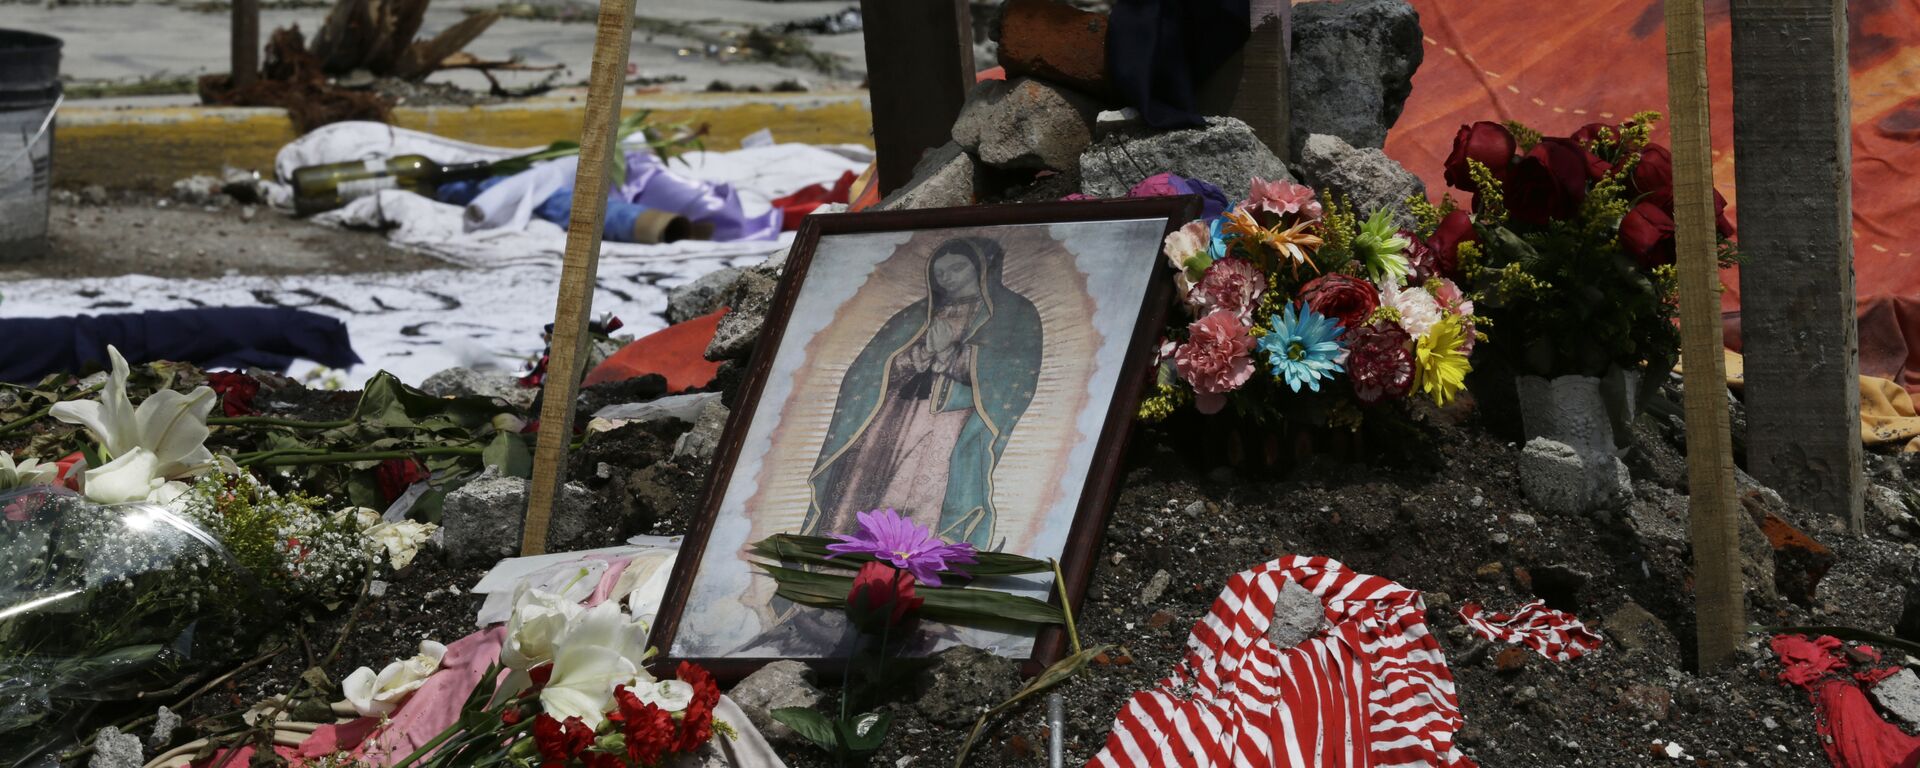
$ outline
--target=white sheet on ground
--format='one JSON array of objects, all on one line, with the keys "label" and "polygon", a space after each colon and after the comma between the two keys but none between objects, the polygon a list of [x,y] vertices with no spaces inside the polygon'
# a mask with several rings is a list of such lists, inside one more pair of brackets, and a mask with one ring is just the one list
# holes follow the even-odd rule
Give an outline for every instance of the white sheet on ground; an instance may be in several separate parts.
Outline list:
[{"label": "white sheet on ground", "polygon": [[[535,218],[518,229],[464,232],[462,207],[442,204],[410,193],[391,190],[355,200],[344,208],[313,216],[315,222],[329,225],[390,230],[387,237],[397,245],[432,255],[460,266],[482,268],[537,263],[558,263],[565,250],[565,230],[560,226]],[[747,213],[766,211],[770,201],[816,183],[830,184],[846,171],[861,172],[872,159],[872,151],[858,145],[776,144],[728,152],[689,152],[672,164],[675,170],[702,181],[732,184],[739,192]],[[346,122],[325,126],[283,147],[276,160],[276,173],[285,180],[297,167],[418,153],[445,164],[504,158],[540,149],[487,147],[378,123]],[[790,243],[791,233],[776,241],[744,241],[728,243],[689,241],[667,244],[602,243],[602,263],[612,260],[734,256],[772,253]]]}]

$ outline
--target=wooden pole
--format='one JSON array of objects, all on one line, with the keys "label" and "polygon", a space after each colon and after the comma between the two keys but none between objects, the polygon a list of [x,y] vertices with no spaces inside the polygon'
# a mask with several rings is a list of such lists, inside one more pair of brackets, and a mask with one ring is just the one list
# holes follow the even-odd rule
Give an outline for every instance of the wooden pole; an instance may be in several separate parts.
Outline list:
[{"label": "wooden pole", "polygon": [[870,100],[880,191],[883,195],[905,185],[911,179],[913,168],[924,152],[950,142],[952,129],[975,78],[970,13],[967,0],[861,0]]},{"label": "wooden pole", "polygon": [[259,70],[260,41],[259,36],[259,0],[232,0],[230,46],[230,85],[236,88],[251,84],[257,77]]},{"label": "wooden pole", "polygon": [[1702,0],[1665,0],[1676,242],[1684,371],[1684,399],[1689,477],[1690,531],[1694,556],[1694,589],[1699,666],[1703,672],[1722,664],[1736,651],[1746,627],[1740,567],[1722,323],[1720,319],[1717,244],[1709,130],[1705,30]]},{"label": "wooden pole", "polygon": [[545,553],[547,529],[552,510],[564,483],[567,447],[571,438],[576,397],[597,270],[608,185],[608,169],[617,154],[617,131],[631,38],[634,0],[601,0],[574,193],[542,399],[543,403],[522,540],[522,556]]},{"label": "wooden pole", "polygon": [[1226,114],[1245,121],[1273,153],[1283,160],[1291,160],[1290,93],[1291,3],[1286,0],[1250,0],[1250,36],[1245,45],[1221,67],[1202,91],[1201,105],[1206,114]]},{"label": "wooden pole", "polygon": [[1743,343],[1747,416],[1747,465],[1754,477],[1803,510],[1840,517],[1854,532],[1864,531],[1862,452],[1859,417],[1858,348],[1850,201],[1850,114],[1849,110],[1846,0],[1733,0],[1730,5],[1740,249],[1746,258],[1741,271]]}]

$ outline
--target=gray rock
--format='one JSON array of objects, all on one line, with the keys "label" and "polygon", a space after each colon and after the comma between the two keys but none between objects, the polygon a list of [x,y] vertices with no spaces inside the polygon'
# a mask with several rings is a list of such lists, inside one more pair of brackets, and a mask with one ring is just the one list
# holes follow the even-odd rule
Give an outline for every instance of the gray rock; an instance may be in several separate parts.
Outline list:
[{"label": "gray rock", "polygon": [[668,305],[664,316],[671,323],[679,323],[717,311],[724,306],[722,299],[725,292],[745,270],[738,267],[724,267],[686,284],[668,290]]},{"label": "gray rock", "polygon": [[1679,652],[1678,643],[1665,623],[1636,603],[1630,600],[1623,603],[1603,619],[1602,628],[1606,634],[1628,652],[1645,652],[1661,657]]},{"label": "gray rock", "polygon": [[[1688,498],[1650,483],[1643,483],[1636,489],[1635,500],[1625,508],[1628,528],[1638,540],[1651,568],[1674,579],[1681,580],[1691,577],[1689,515]],[[1735,514],[1738,527],[1743,585],[1751,598],[1759,602],[1770,604],[1778,599],[1773,549],[1750,513]],[[1761,503],[1762,495],[1754,494],[1755,503]]]},{"label": "gray rock", "polygon": [[690,466],[703,465],[711,460],[720,445],[731,410],[716,399],[704,404],[692,429],[676,438],[672,458],[677,463]]},{"label": "gray rock", "polygon": [[1064,172],[1075,165],[1081,152],[1092,142],[1094,118],[1100,113],[1100,106],[1084,95],[1044,81],[1023,77],[1008,81],[985,80],[975,85],[951,130],[952,140],[986,164],[1001,168],[1047,169]]},{"label": "gray rock", "polygon": [[111,199],[106,189],[101,185],[86,185],[80,192],[81,199],[89,205],[102,206],[109,204]]},{"label": "gray rock", "polygon": [[1294,647],[1316,635],[1327,626],[1325,608],[1320,599],[1309,590],[1295,582],[1289,580],[1283,584],[1275,599],[1272,622],[1267,631],[1267,636],[1276,648],[1284,650]]},{"label": "gray rock", "polygon": [[932,657],[932,664],[921,672],[915,708],[929,721],[953,728],[969,727],[983,712],[1004,702],[1019,690],[1023,679],[1014,660],[967,646],[954,646]]},{"label": "gray rock", "polygon": [[1894,675],[1882,680],[1874,686],[1871,692],[1875,700],[1882,708],[1910,726],[1920,726],[1920,677],[1911,669],[1903,669]]},{"label": "gray rock", "polygon": [[229,200],[223,192],[225,184],[220,178],[203,174],[176,181],[172,186],[172,197],[183,204],[198,206],[221,205]]},{"label": "gray rock", "polygon": [[1349,0],[1345,2],[1305,3],[1294,6],[1291,55],[1289,71],[1292,142],[1296,151],[1310,134],[1336,135],[1355,147],[1383,147],[1388,129],[1396,122],[1412,89],[1411,79],[1423,59],[1423,43],[1418,14],[1406,0]]},{"label": "gray rock", "polygon": [[1293,179],[1284,163],[1268,149],[1245,123],[1232,117],[1209,117],[1203,127],[1155,133],[1139,128],[1118,130],[1089,146],[1081,156],[1082,193],[1095,197],[1124,197],[1136,183],[1157,173],[1168,172],[1214,184],[1236,201],[1248,196],[1251,178],[1257,176],[1266,180]]},{"label": "gray rock", "polygon": [[1164,593],[1171,581],[1171,575],[1165,569],[1159,569],[1151,576],[1141,592],[1139,601],[1141,605],[1150,605],[1157,601]]},{"label": "gray rock", "polygon": [[956,143],[950,142],[928,152],[916,165],[912,176],[908,183],[887,195],[876,207],[881,210],[905,210],[972,205],[976,198],[977,161]]},{"label": "gray rock", "polygon": [[708,360],[745,360],[750,357],[763,328],[779,280],[756,270],[749,270],[741,275],[725,293],[724,303],[732,309],[718,323],[714,337],[705,353]]},{"label": "gray rock", "polygon": [[1534,438],[1526,443],[1518,466],[1523,490],[1530,502],[1548,511],[1565,515],[1584,512],[1590,505],[1591,484],[1588,478],[1586,468],[1579,454],[1566,444],[1544,438]]},{"label": "gray rock", "polygon": [[421,383],[420,390],[437,397],[460,396],[480,396],[500,399],[522,409],[529,408],[538,393],[538,389],[521,387],[513,374],[497,370],[476,370],[464,367],[453,367],[433,374]]},{"label": "gray rock", "polygon": [[89,768],[140,768],[145,764],[140,738],[124,733],[109,725],[98,732],[94,744],[94,752],[88,763]]},{"label": "gray rock", "polygon": [[181,725],[183,719],[164,706],[160,706],[157,710],[155,720],[152,731],[148,737],[147,744],[150,748],[158,749],[171,741],[173,732]]},{"label": "gray rock", "polygon": [[1912,523],[1914,518],[1900,492],[1886,485],[1870,484],[1866,491],[1865,498],[1866,510],[1874,523],[1882,527],[1893,525],[1907,525]]},{"label": "gray rock", "polygon": [[727,695],[745,712],[752,723],[770,743],[777,745],[797,745],[809,743],[789,727],[773,719],[770,714],[772,710],[790,707],[816,708],[824,701],[825,695],[811,683],[811,670],[803,662],[784,660],[770,663],[743,679]]},{"label": "gray rock", "polygon": [[1340,137],[1326,134],[1313,134],[1306,139],[1298,156],[1297,167],[1305,183],[1321,191],[1335,191],[1348,199],[1363,217],[1377,210],[1390,210],[1400,228],[1412,230],[1418,223],[1405,203],[1410,197],[1426,195],[1424,185],[1420,179],[1377,148],[1356,149]]},{"label": "gray rock", "polygon": [[[485,565],[520,552],[528,482],[523,478],[503,476],[491,465],[478,476],[446,496],[442,511],[443,545],[450,560],[459,565]],[[616,538],[619,511],[595,503],[592,493],[581,484],[570,482],[564,486],[551,514],[548,529],[549,551],[561,552],[590,546]]]},{"label": "gray rock", "polygon": [[719,393],[706,392],[671,395],[647,401],[610,404],[600,408],[593,413],[594,418],[636,423],[676,420],[687,423],[695,422],[702,410],[710,404],[719,403],[720,397]]}]

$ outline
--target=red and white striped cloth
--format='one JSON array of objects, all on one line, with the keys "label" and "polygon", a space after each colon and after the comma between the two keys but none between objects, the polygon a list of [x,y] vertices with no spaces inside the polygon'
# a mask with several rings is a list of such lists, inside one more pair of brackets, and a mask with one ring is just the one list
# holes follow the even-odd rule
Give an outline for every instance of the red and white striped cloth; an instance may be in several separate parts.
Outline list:
[{"label": "red and white striped cloth", "polygon": [[1568,661],[1598,649],[1603,641],[1600,635],[1589,629],[1573,615],[1545,607],[1544,600],[1537,600],[1523,606],[1512,614],[1487,612],[1476,602],[1465,602],[1459,610],[1460,619],[1482,637],[1490,641],[1525,645],[1547,658],[1557,661]]},{"label": "red and white striped cloth", "polygon": [[[1120,711],[1103,750],[1090,761],[1089,768],[1275,768],[1472,768],[1473,764],[1456,749],[1453,736],[1462,724],[1452,677],[1439,646],[1427,629],[1420,593],[1383,578],[1356,573],[1327,558],[1290,555],[1233,576],[1207,616],[1192,627],[1187,658],[1152,690],[1136,693]],[[1294,581],[1322,599],[1331,627],[1291,649],[1276,648],[1266,637],[1276,596],[1287,581]]]}]

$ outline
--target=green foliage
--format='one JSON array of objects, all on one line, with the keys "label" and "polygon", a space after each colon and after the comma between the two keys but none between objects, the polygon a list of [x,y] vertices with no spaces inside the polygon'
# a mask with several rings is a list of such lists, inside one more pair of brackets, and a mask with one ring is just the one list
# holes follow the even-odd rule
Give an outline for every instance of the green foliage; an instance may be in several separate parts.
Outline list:
[{"label": "green foliage", "polygon": [[1484,227],[1496,227],[1505,224],[1507,214],[1504,201],[1504,187],[1487,166],[1477,160],[1469,159],[1467,163],[1469,172],[1477,191],[1475,202],[1477,208],[1476,223]]},{"label": "green foliage", "polygon": [[1542,134],[1538,131],[1517,121],[1510,120],[1503,123],[1515,139],[1518,151],[1523,155],[1530,150],[1542,140]]}]

